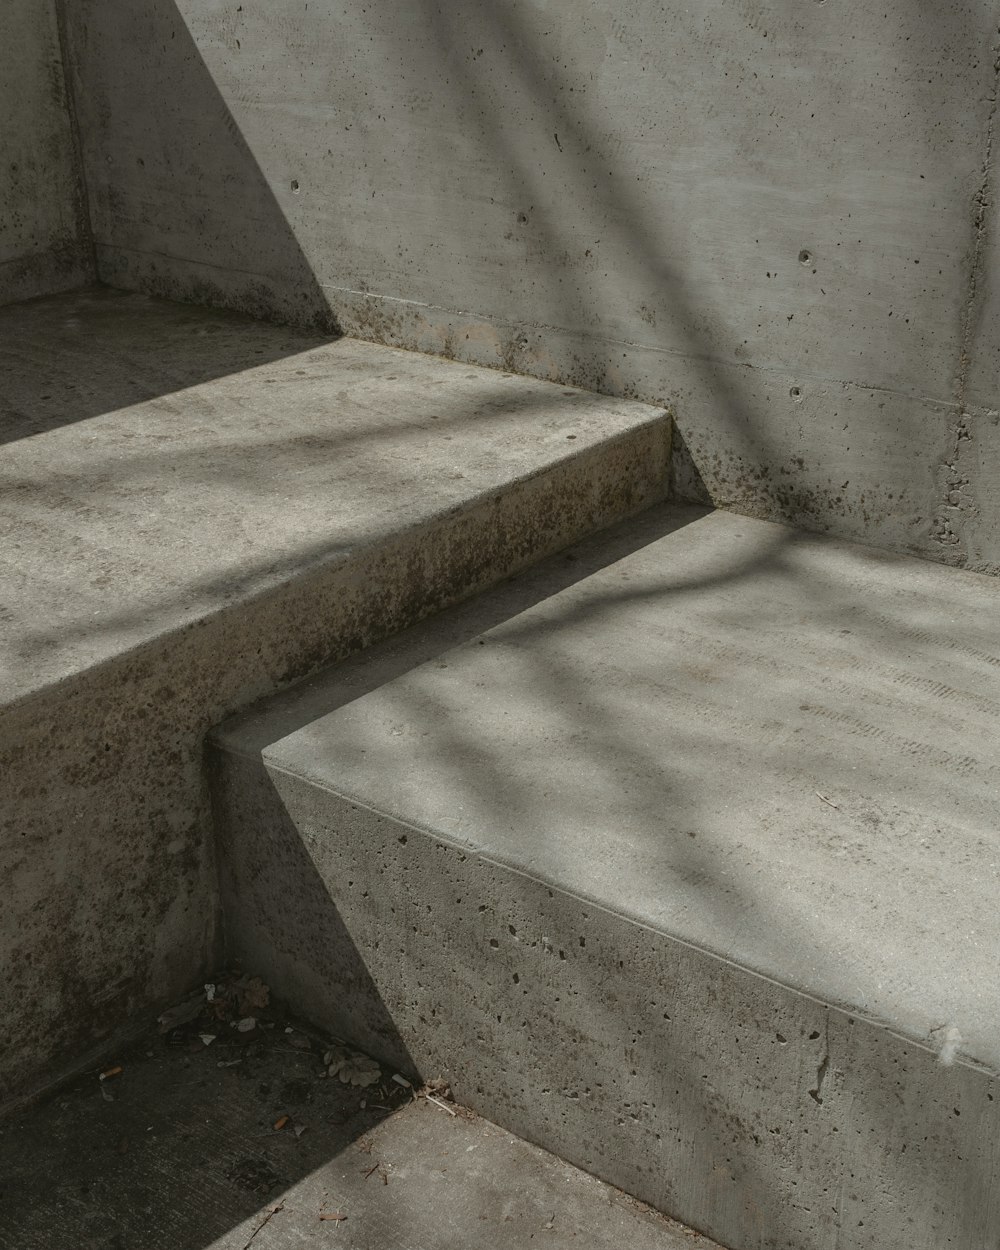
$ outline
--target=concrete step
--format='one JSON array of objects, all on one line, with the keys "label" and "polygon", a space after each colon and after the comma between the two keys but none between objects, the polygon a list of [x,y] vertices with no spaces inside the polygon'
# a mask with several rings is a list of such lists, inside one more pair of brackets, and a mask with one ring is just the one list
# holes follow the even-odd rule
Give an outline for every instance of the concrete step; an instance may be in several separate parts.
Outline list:
[{"label": "concrete step", "polygon": [[202,774],[203,734],[225,715],[323,664],[440,608],[664,494],[670,421],[650,407],[409,353],[262,324],[240,317],[101,289],[0,309],[0,532],[0,775],[4,780],[0,856],[6,901],[0,921],[0,1104],[104,1047],[124,1021],[179,994],[212,963],[218,948],[217,892]]},{"label": "concrete step", "polygon": [[230,953],[283,985],[299,1008],[413,1073],[445,1075],[459,1099],[499,1123],[738,1250],[980,1250],[1000,1244],[1000,1035],[997,1024],[1000,661],[997,581],[725,514],[658,508],[325,674],[218,731],[213,774]]},{"label": "concrete step", "polygon": [[0,1250],[279,1250],[306,1245],[352,1250],[468,1250],[495,1245],[506,1250],[620,1250],[719,1250],[715,1245],[614,1189],[456,1105],[438,1082],[432,1091],[403,1087],[383,1070],[372,1084],[359,1088],[329,1077],[322,1056],[333,1041],[312,1035],[273,1001],[263,1010],[252,1006],[255,1028],[243,1034],[206,1005],[202,1016],[162,1035],[156,1028],[123,1052],[116,1052],[101,1069],[87,1072],[36,1106],[0,1122]]}]

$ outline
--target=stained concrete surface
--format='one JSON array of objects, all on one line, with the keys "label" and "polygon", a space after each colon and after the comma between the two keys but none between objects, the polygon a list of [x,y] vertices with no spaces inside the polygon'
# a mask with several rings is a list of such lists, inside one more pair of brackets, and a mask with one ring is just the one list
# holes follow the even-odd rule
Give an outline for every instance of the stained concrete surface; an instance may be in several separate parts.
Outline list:
[{"label": "stained concrete surface", "polygon": [[218,910],[202,768],[203,734],[226,714],[338,655],[344,655],[663,495],[666,484],[670,422],[655,409],[483,370],[120,293],[97,290],[0,311],[0,406],[5,442],[0,484],[0,697],[1,871],[9,890],[0,929],[0,1103],[59,1074],[59,1064],[81,1062],[137,1014],[181,990],[216,957]]},{"label": "stained concrete surface", "polygon": [[[1000,1058],[996,1034],[998,725],[997,582],[717,512],[706,517],[665,508],[633,522],[326,675],[220,730],[216,787],[225,897],[233,954],[266,970],[318,1018],[387,1054],[395,1053],[360,1000],[342,993],[360,959],[395,1032],[420,1072],[441,1071],[475,1108],[741,1250],[985,1247],[1000,1231],[996,1153]],[[937,1061],[949,1026],[959,1031],[959,1062],[947,1068]]]},{"label": "stained concrete surface", "polygon": [[[859,0],[789,5],[780,0],[715,0],[692,8],[633,0],[575,8],[547,3],[411,4],[404,12],[350,2],[339,9],[262,0],[86,0],[69,9],[72,65],[78,86],[101,275],[115,284],[287,310],[294,304],[281,288],[283,267],[310,272],[320,295],[351,334],[672,405],[687,453],[685,483],[717,504],[989,570],[1000,564],[994,478],[975,469],[976,452],[988,453],[997,398],[993,131],[997,96],[997,21],[993,1],[872,7]],[[968,468],[949,469],[962,430]]]},{"label": "stained concrete surface", "polygon": [[0,8],[0,130],[0,304],[75,287],[96,278],[81,168],[75,144],[58,27],[56,0],[6,0]]},{"label": "stained concrete surface", "polygon": [[251,1041],[218,1021],[198,1024],[217,1038],[206,1047],[193,1027],[144,1037],[102,1069],[124,1069],[102,1083],[99,1070],[90,1071],[40,1105],[0,1123],[0,1245],[11,1250],[239,1250],[327,1244],[359,1250],[455,1250],[492,1245],[518,1250],[529,1246],[615,1248],[628,1244],[640,1250],[718,1250],[712,1243],[439,1096],[436,1105],[393,1082],[387,1070],[373,1087],[352,1088],[324,1075],[324,1039],[274,1013]]},{"label": "stained concrete surface", "polygon": [[607,445],[607,480],[619,481],[621,440],[634,436],[655,459],[640,468],[659,486],[666,473],[666,420],[650,407],[347,340],[328,341],[234,317],[128,295],[97,291],[6,310],[1,319],[3,384],[0,408],[5,449],[0,523],[10,538],[2,553],[6,614],[2,636],[4,675],[0,698],[9,701],[225,608],[233,599],[262,595],[287,581],[295,569],[348,561],[362,548],[412,528]]}]

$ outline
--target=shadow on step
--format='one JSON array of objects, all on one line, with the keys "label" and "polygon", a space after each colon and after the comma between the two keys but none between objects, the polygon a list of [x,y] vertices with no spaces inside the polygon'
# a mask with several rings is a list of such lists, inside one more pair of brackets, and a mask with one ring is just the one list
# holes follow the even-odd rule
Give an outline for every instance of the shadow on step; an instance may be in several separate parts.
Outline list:
[{"label": "shadow on step", "polygon": [[[279,203],[174,0],[143,0],[124,6],[85,3],[66,7],[66,31],[96,243],[98,278],[117,290],[95,287],[66,296],[42,298],[0,309],[0,444],[143,402],[167,397],[210,380],[280,360],[340,336],[336,316]],[[186,304],[232,310],[208,318]],[[168,306],[147,296],[186,302]]]},{"label": "shadow on step", "polygon": [[[170,415],[176,419],[175,439],[194,419],[210,417],[206,400],[190,389],[215,379],[245,372],[312,350],[338,336],[267,324],[233,312],[201,309],[124,291],[95,287],[68,294],[45,297],[0,309],[0,444],[13,442],[148,403],[161,422]],[[172,460],[177,454],[162,431],[164,460]],[[122,455],[121,445],[108,455]]]},{"label": "shadow on step", "polygon": [[[984,1246],[997,1216],[992,1157],[997,1085],[982,1069],[938,1064],[928,1026],[978,1000],[967,952],[941,947],[941,925],[957,932],[992,912],[988,889],[963,878],[966,899],[942,898],[942,834],[956,863],[991,854],[981,814],[990,810],[991,756],[969,744],[969,718],[981,718],[984,744],[994,711],[977,693],[995,661],[976,641],[992,619],[992,600],[968,577],[717,513],[655,510],[312,680],[216,734],[212,773],[232,952],[290,986],[296,1005],[378,1053],[401,1038],[418,1072],[449,1078],[461,1101],[729,1245],[782,1250],[885,1247]],[[949,632],[933,628],[942,578],[950,578]],[[360,958],[376,1019],[351,971]],[[989,1037],[968,1042],[986,1056]]]},{"label": "shadow on step", "polygon": [[218,1036],[206,1047],[195,1028],[147,1036],[114,1057],[121,1072],[102,1082],[96,1070],[76,1080],[42,1102],[6,1119],[0,1127],[0,1246],[55,1250],[62,1247],[99,1250],[244,1250],[297,1181],[318,1173],[327,1192],[312,1193],[314,1207],[293,1217],[308,1234],[329,1232],[319,1214],[337,1211],[359,1174],[378,1169],[379,1159],[366,1152],[365,1135],[412,1097],[384,1071],[377,1083],[360,1089],[325,1076],[324,1040],[302,1028],[279,1008],[267,1012],[269,1030],[242,1035],[225,1021],[211,1026]]}]

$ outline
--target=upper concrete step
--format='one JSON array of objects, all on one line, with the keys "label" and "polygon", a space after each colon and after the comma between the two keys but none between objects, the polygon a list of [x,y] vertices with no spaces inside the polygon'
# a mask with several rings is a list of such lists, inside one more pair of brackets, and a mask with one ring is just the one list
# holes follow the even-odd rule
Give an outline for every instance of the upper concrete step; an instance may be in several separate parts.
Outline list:
[{"label": "upper concrete step", "polygon": [[[389,580],[388,569],[373,567],[390,549],[408,562],[395,572],[403,581],[448,582],[437,594],[454,598],[455,565],[462,562],[463,591],[533,554],[662,493],[668,441],[665,415],[649,406],[346,339],[334,341],[221,313],[104,289],[0,309],[0,439],[5,444],[0,512],[0,574],[5,611],[0,639],[0,700],[6,702],[217,613],[265,595],[319,569],[364,564],[365,578]],[[487,533],[456,531],[446,547],[414,537],[422,529],[479,509],[491,523]],[[317,626],[288,621],[276,649],[307,646]],[[382,632],[379,621],[358,620],[352,628],[367,636]],[[532,490],[531,481],[558,468],[564,475]],[[508,532],[512,511],[523,512],[516,535]]]},{"label": "upper concrete step", "polygon": [[1000,1098],[996,974],[1000,959],[997,747],[1000,727],[1000,583],[730,515],[657,510],[347,664],[220,732],[218,804],[233,952],[295,992],[300,1007],[427,1072],[444,1070],[458,1092],[485,1113],[740,1250],[984,1248],[1000,1231]]},{"label": "upper concrete step", "polygon": [[71,1064],[136,1010],[179,995],[208,966],[217,943],[216,890],[201,772],[203,734],[221,717],[325,661],[365,645],[664,494],[670,422],[650,407],[417,355],[255,323],[242,317],[107,291],[91,291],[0,310],[0,532],[0,774],[4,779],[0,865],[7,901],[0,924],[0,1101],[37,1080],[57,1059]]}]

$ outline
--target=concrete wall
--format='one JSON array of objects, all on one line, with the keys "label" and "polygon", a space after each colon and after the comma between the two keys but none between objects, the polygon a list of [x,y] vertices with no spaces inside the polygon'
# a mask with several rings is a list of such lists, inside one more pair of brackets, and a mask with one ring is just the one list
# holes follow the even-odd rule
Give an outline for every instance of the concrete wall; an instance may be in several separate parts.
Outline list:
[{"label": "concrete wall", "polygon": [[875,8],[861,0],[616,0],[378,4],[248,0],[82,0],[72,8],[76,65],[87,96],[84,130],[101,275],[109,281],[292,316],[335,315],[348,333],[671,404],[685,448],[676,471],[683,494],[993,572],[1000,570],[1000,503],[992,467],[1000,450],[994,177],[991,168],[998,24],[993,0],[938,4],[915,0]]},{"label": "concrete wall", "polygon": [[0,304],[77,286],[94,278],[83,189],[75,150],[53,0],[5,0],[0,7],[0,271]]}]

